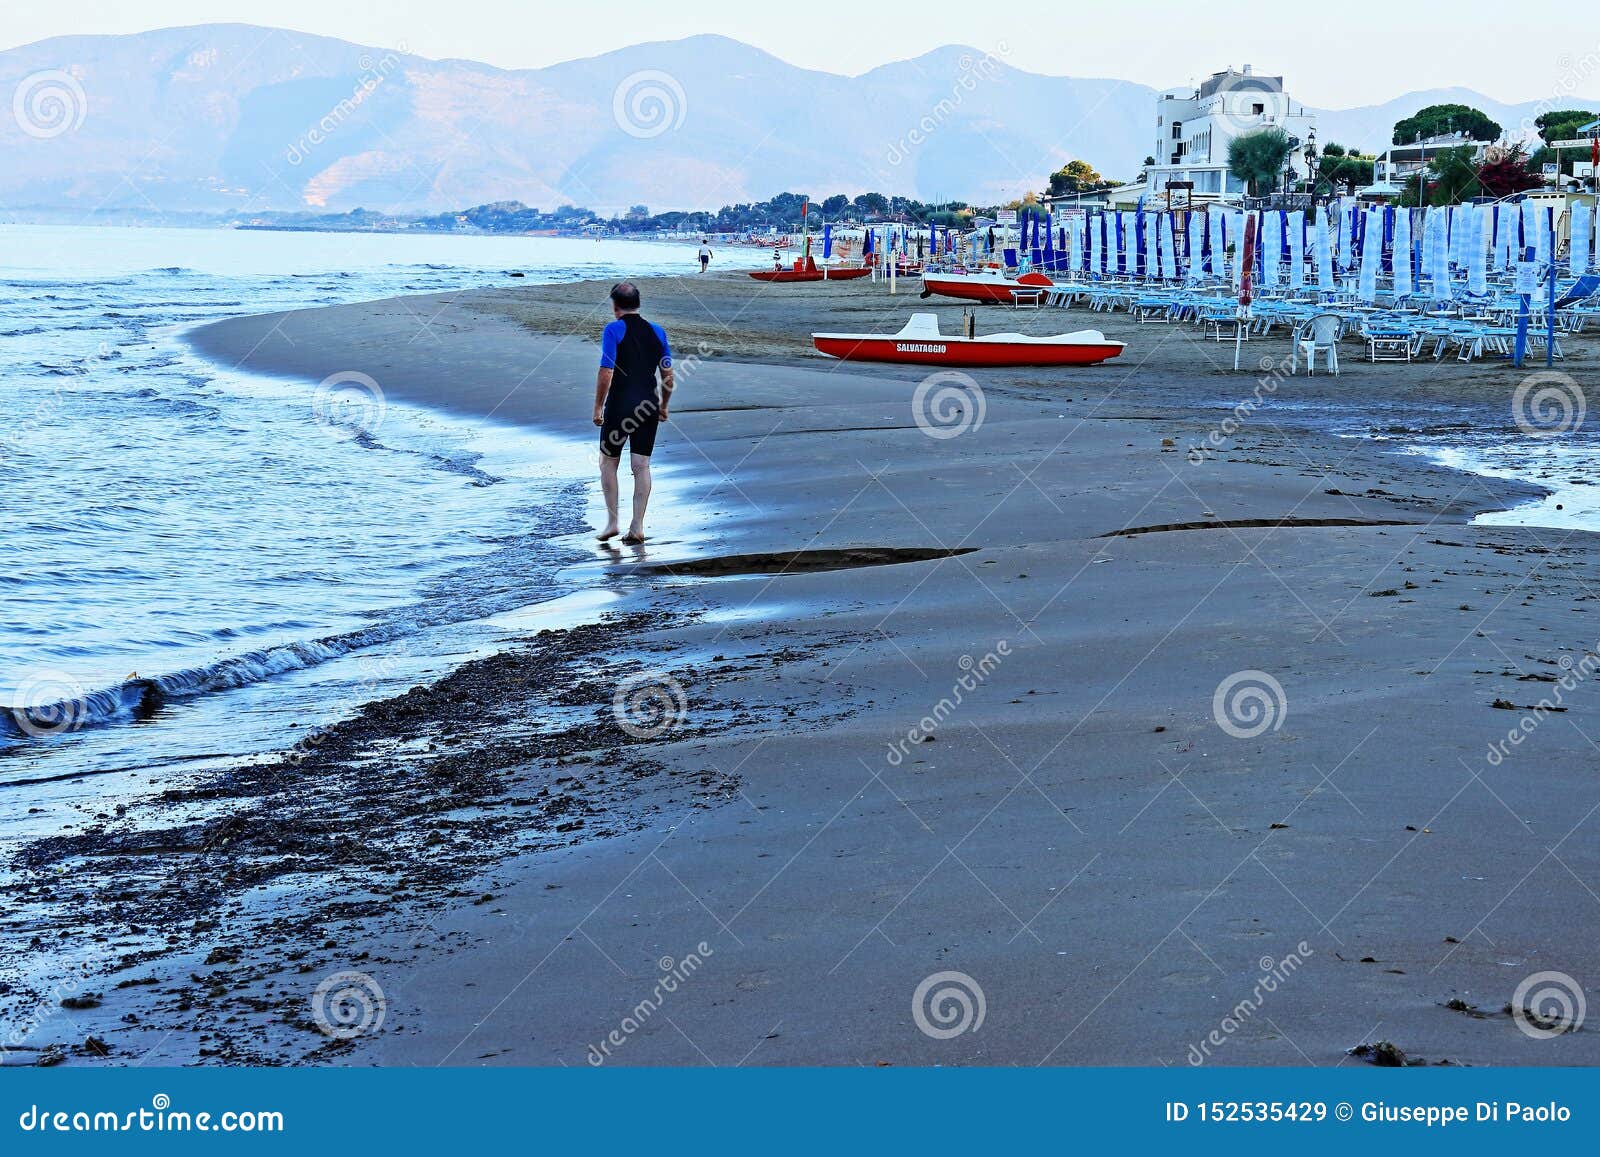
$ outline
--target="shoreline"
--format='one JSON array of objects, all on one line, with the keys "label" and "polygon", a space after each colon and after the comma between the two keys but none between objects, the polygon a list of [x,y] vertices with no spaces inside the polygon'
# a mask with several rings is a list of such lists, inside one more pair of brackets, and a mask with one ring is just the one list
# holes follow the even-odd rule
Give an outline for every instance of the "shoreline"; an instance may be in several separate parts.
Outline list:
[{"label": "shoreline", "polygon": [[[603,726],[630,676],[661,670],[683,695],[683,719],[646,741],[655,812],[609,796],[588,803],[614,818],[610,835],[479,860],[474,882],[414,919],[403,887],[379,904],[387,919],[294,962],[310,931],[213,969],[203,1021],[238,1057],[265,1043],[304,1042],[310,1063],[579,1064],[652,991],[664,958],[702,960],[668,1005],[602,1059],[623,1064],[1179,1064],[1256,980],[1262,959],[1299,961],[1265,1020],[1228,1035],[1223,1064],[1330,1064],[1367,1039],[1453,1063],[1597,1063],[1592,1033],[1527,1047],[1509,1022],[1448,1011],[1453,998],[1492,1012],[1538,967],[1600,976],[1591,904],[1575,880],[1597,880],[1583,739],[1552,721],[1500,767],[1482,753],[1513,717],[1491,702],[1533,703],[1546,665],[1594,643],[1580,626],[1593,536],[1468,524],[1531,491],[1274,422],[1270,411],[1198,466],[1181,449],[1204,435],[1219,411],[1160,403],[1249,379],[1193,373],[1195,352],[1144,326],[1126,364],[1068,376],[985,374],[982,418],[953,439],[928,439],[907,407],[914,375],[809,359],[795,333],[927,306],[858,288],[752,295],[719,277],[645,280],[646,309],[699,356],[660,444],[707,523],[698,543],[654,542],[628,559],[595,554],[594,582],[627,595],[595,635],[560,632],[541,647],[574,645],[578,671],[529,687],[512,654],[440,683],[569,736],[547,751],[483,739],[519,798],[587,798],[594,776],[567,771],[587,730]],[[396,397],[554,430],[583,429],[594,354],[594,283],[483,291],[226,321],[196,334],[202,353],[308,381],[360,368]],[[327,1053],[287,1011],[322,973],[344,965],[380,987],[391,1019],[378,1032]],[[392,763],[463,723],[459,707],[424,706],[433,693],[372,704],[323,772],[339,776],[380,748]],[[918,1030],[909,1003],[921,979],[957,970],[987,993],[984,1031],[939,1041]],[[1232,675],[1266,673],[1282,692],[1271,727],[1222,730],[1213,699]],[[1301,387],[1304,399],[1409,381],[1378,366]],[[103,1003],[116,1048],[115,1015],[186,1019],[137,987]],[[406,845],[389,853],[420,874],[431,852]],[[1537,816],[1507,815],[1536,775]],[[630,783],[629,756],[585,766]],[[194,1056],[183,1036],[157,1062]],[[1535,829],[1552,829],[1566,876]],[[250,1013],[270,982],[283,999]],[[419,313],[439,340],[415,341]]]}]

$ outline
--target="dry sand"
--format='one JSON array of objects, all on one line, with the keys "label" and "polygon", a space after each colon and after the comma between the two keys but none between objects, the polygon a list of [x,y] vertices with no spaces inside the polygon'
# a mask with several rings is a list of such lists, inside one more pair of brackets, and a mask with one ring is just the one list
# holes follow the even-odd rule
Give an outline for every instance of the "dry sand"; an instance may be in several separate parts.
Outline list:
[{"label": "dry sand", "polygon": [[[809,330],[891,329],[919,302],[870,284],[753,290],[738,275],[645,282],[646,313],[673,333],[682,385],[656,459],[674,472],[651,545],[576,573],[660,620],[606,645],[586,682],[562,685],[560,701],[606,711],[619,678],[645,664],[680,685],[689,708],[680,729],[649,740],[648,760],[678,776],[606,835],[505,859],[422,916],[393,898],[386,924],[347,922],[317,965],[365,970],[384,990],[386,1025],[335,1056],[382,1064],[1188,1064],[1336,1064],[1359,1043],[1390,1040],[1414,1058],[1474,1065],[1600,1062],[1595,1029],[1535,1040],[1502,1012],[1525,977],[1555,969],[1591,986],[1600,978],[1600,832],[1594,688],[1583,682],[1498,764],[1485,756],[1530,705],[1556,692],[1549,679],[1597,647],[1593,535],[1466,525],[1529,492],[1307,429],[1301,417],[1326,406],[1504,405],[1517,378],[1503,367],[1371,367],[1349,359],[1345,376],[1278,384],[1217,454],[1187,458],[1257,381],[1222,371],[1232,351],[1170,328],[1082,314],[983,312],[979,329],[1057,330],[1099,323],[1131,344],[1121,361],[1082,371],[981,372],[959,436],[930,438],[913,417],[914,371],[833,364],[807,354]],[[197,346],[219,361],[315,381],[343,369],[370,373],[389,395],[585,438],[604,286],[572,285],[417,298],[226,322],[197,332]],[[982,1024],[944,1039],[921,1028],[913,994],[938,973],[982,999]],[[1239,674],[1267,692],[1265,726],[1243,738],[1218,725],[1213,696]],[[245,1010],[212,1028],[243,1054],[281,1028],[280,1012]],[[531,794],[575,774],[537,753],[508,772]],[[400,739],[431,735],[437,718],[391,718]],[[1250,346],[1246,358],[1286,353],[1283,338]],[[938,308],[953,331],[961,306]]]}]

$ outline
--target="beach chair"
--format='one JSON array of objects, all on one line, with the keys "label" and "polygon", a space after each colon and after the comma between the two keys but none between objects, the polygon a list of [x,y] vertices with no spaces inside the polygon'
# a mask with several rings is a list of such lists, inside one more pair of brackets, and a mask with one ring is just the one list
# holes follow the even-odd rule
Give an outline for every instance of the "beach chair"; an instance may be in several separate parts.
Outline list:
[{"label": "beach chair", "polygon": [[1343,332],[1343,319],[1336,313],[1319,313],[1307,319],[1292,332],[1292,344],[1291,374],[1297,373],[1299,356],[1303,352],[1306,357],[1308,374],[1314,374],[1317,351],[1323,351],[1326,365],[1335,376],[1339,375],[1337,344]]}]

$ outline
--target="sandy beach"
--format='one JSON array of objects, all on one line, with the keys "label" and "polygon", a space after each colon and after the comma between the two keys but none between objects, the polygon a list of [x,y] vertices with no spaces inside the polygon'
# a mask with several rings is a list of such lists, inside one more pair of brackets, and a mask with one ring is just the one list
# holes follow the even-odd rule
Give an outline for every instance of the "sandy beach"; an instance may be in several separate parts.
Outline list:
[{"label": "sandy beach", "polygon": [[[92,913],[62,939],[133,919],[173,927],[168,952],[122,962],[73,1020],[111,1059],[415,1065],[1336,1065],[1357,1045],[1390,1041],[1412,1061],[1474,1065],[1600,1064],[1594,1030],[1535,1040],[1506,1012],[1520,984],[1543,971],[1600,978],[1600,784],[1596,784],[1594,534],[1469,523],[1538,495],[1532,486],[1446,470],[1380,441],[1331,434],[1320,418],[1344,406],[1384,423],[1451,407],[1505,415],[1520,374],[1506,366],[1371,366],[1348,354],[1342,377],[1281,377],[1286,337],[1251,342],[1235,375],[1231,350],[1183,329],[1082,312],[983,310],[978,328],[1042,333],[1094,326],[1129,344],[1120,360],[1078,371],[983,371],[935,416],[913,404],[921,373],[832,362],[810,352],[811,330],[894,330],[916,308],[956,331],[962,309],[869,283],[753,289],[741,274],[643,280],[645,314],[672,334],[680,388],[660,444],[652,542],[624,553],[593,547],[597,486],[561,541],[592,557],[567,571],[573,589],[610,595],[600,621],[549,633],[363,713],[290,759],[164,800],[163,839],[118,837],[121,819],[28,850],[35,868],[85,856],[51,897]],[[588,409],[606,286],[581,283],[407,298],[218,322],[190,336],[218,364],[311,382],[360,370],[391,398],[579,440],[593,438]],[[382,1016],[358,1037],[330,1040],[305,1021],[311,987],[348,970],[378,990]],[[614,709],[620,689],[642,690],[657,714],[630,726]],[[1592,343],[1574,341],[1565,371],[1587,382]]]}]

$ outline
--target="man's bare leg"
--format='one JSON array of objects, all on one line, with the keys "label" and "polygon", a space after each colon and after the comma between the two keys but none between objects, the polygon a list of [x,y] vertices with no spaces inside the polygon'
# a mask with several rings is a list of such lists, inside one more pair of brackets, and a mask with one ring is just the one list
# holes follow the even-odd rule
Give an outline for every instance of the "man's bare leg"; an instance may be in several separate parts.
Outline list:
[{"label": "man's bare leg", "polygon": [[652,486],[650,456],[632,453],[629,458],[634,481],[632,515],[629,531],[623,538],[624,542],[641,542],[645,541],[644,522]]},{"label": "man's bare leg", "polygon": [[615,457],[602,453],[599,460],[601,485],[607,512],[607,520],[604,528],[597,537],[603,542],[618,535],[619,531],[618,501],[619,497],[618,472],[620,457]]}]

